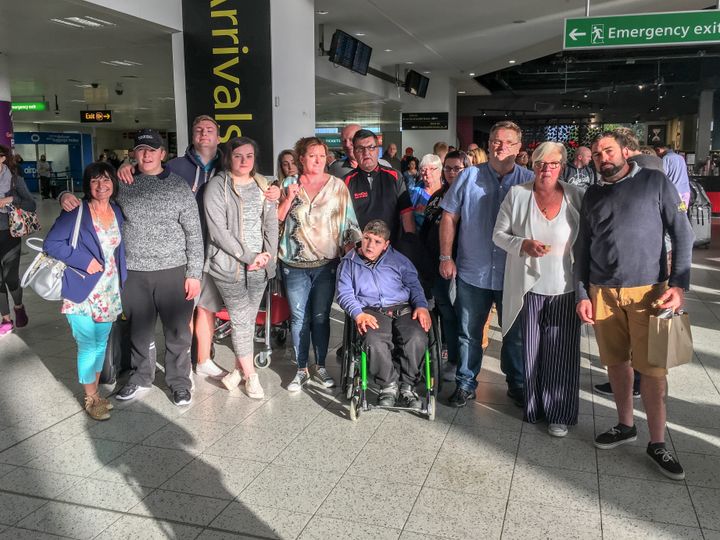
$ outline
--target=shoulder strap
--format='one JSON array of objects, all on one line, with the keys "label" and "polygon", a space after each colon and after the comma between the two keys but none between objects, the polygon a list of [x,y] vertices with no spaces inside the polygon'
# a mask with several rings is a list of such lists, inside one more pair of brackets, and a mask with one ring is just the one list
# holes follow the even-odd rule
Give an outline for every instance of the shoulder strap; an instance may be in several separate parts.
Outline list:
[{"label": "shoulder strap", "polygon": [[79,234],[79,230],[82,217],[84,204],[81,200],[77,216],[75,222],[71,244],[72,248],[75,249],[77,248],[77,242]]}]

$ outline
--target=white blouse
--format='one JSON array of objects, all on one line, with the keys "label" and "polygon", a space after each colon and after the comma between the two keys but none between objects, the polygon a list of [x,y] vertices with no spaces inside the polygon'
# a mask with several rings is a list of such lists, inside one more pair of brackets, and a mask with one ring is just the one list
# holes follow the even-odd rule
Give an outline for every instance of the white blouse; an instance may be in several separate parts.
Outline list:
[{"label": "white blouse", "polygon": [[530,290],[534,293],[544,295],[556,295],[568,293],[574,290],[571,258],[570,254],[572,247],[571,238],[572,232],[567,213],[567,203],[564,197],[558,214],[552,219],[547,219],[540,210],[533,196],[530,215],[530,225],[533,232],[533,240],[537,240],[550,247],[550,251],[537,259],[539,267],[539,278]]}]

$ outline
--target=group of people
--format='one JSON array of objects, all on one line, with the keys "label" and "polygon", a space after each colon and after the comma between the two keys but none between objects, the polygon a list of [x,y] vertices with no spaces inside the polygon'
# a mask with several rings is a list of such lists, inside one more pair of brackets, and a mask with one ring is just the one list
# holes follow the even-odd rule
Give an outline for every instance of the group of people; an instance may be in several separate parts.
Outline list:
[{"label": "group of people", "polygon": [[[257,172],[258,146],[252,139],[237,136],[221,148],[215,119],[202,115],[193,122],[192,143],[184,155],[163,164],[166,150],[158,132],[140,129],[135,139],[134,160],[116,170],[105,162],[94,163],[84,171],[82,202],[70,193],[61,194],[62,213],[46,237],[46,253],[66,263],[62,307],[78,345],[78,371],[88,413],[95,419],[108,419],[112,404],[97,393],[110,324],[122,311],[130,322],[133,373],[115,398],[130,401],[150,388],[154,379],[154,327],[159,315],[165,332],[165,379],[177,406],[192,402],[191,345],[194,336],[198,375],[217,378],[230,390],[243,383],[250,398],[265,396],[253,363],[254,321],[267,281],[280,274],[291,310],[290,326],[297,371],[286,389],[299,392],[311,376],[327,388],[336,384],[325,366],[329,342],[331,305],[335,297],[357,327],[370,356],[369,372],[380,386],[379,404],[413,406],[419,403],[415,389],[432,306],[436,307],[456,385],[448,403],[460,408],[475,398],[492,305],[496,306],[502,329],[501,365],[512,401],[523,408],[527,422],[547,422],[549,435],[563,438],[578,421],[581,323],[593,324],[618,410],[618,424],[595,438],[597,448],[612,448],[636,438],[633,416],[633,367],[638,375],[651,434],[647,452],[667,477],[683,478],[682,466],[664,444],[666,371],[649,364],[647,356],[648,318],[654,307],[680,309],[689,283],[692,235],[681,194],[663,173],[630,160],[638,141],[623,129],[601,134],[589,148],[579,148],[571,165],[563,144],[547,141],[534,148],[529,169],[515,162],[522,143],[522,130],[510,120],[497,123],[490,132],[487,154],[475,145],[466,153],[444,146],[418,160],[403,158],[404,173],[417,168],[413,182],[380,156],[378,136],[354,123],[341,130],[344,157],[328,165],[328,147],[317,137],[306,137],[278,155],[278,186]],[[224,305],[230,315],[236,367],[228,373],[210,359],[214,314]],[[24,204],[22,183],[12,185],[13,204]],[[5,181],[4,149],[0,148],[0,195]],[[12,282],[4,278],[18,310],[23,308]],[[75,250],[69,243],[79,223],[79,241]],[[578,182],[589,168],[592,182]],[[396,148],[386,156],[396,161]]]}]

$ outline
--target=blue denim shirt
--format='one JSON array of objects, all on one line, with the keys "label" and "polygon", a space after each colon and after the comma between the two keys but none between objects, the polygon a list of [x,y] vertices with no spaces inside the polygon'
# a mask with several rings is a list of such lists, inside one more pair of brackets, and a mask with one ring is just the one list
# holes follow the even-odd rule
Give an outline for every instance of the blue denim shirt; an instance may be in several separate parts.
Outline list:
[{"label": "blue denim shirt", "polygon": [[506,255],[505,251],[495,245],[492,240],[494,226],[502,202],[512,186],[532,181],[534,177],[532,171],[516,165],[511,172],[502,177],[490,167],[488,162],[465,170],[451,185],[441,204],[443,210],[460,216],[457,233],[458,243],[456,263],[458,275],[464,282],[479,288],[495,290],[502,290]]}]

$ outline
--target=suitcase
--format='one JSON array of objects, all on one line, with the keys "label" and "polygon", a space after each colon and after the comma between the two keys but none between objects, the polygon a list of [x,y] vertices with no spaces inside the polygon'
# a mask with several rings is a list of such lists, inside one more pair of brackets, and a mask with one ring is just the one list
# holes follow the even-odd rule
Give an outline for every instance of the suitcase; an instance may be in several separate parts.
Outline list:
[{"label": "suitcase", "polygon": [[688,215],[692,229],[695,235],[694,247],[709,248],[711,240],[711,203],[703,187],[695,181],[690,181],[691,195],[691,200]]}]

